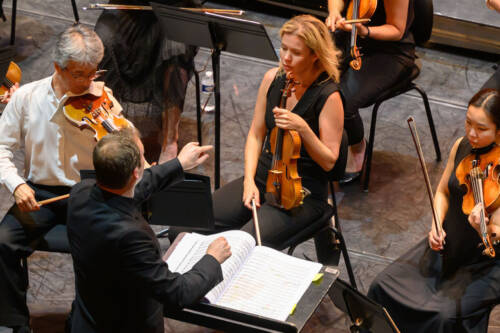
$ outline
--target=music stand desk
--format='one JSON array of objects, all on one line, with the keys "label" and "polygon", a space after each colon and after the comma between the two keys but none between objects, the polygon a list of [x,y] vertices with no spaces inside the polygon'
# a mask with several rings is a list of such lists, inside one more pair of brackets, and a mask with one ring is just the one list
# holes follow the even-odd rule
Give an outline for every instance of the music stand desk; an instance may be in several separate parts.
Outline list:
[{"label": "music stand desk", "polygon": [[287,332],[293,333],[301,331],[324,297],[327,296],[339,274],[338,269],[331,267],[325,266],[320,270],[324,274],[319,283],[312,283],[299,301],[293,314],[288,317],[286,321],[281,321],[267,318],[211,304],[202,303],[189,307],[180,310],[165,308],[164,316],[174,319],[228,332]]}]

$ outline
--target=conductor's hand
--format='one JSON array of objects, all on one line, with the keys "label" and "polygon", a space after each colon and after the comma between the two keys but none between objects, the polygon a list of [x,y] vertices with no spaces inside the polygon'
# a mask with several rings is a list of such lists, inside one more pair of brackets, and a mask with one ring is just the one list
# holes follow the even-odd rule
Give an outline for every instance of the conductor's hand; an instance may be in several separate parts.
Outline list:
[{"label": "conductor's hand", "polygon": [[336,30],[336,22],[343,18],[342,17],[340,13],[336,11],[331,13],[330,13],[328,17],[326,18],[325,23],[329,30],[333,32]]},{"label": "conductor's hand", "polygon": [[439,251],[443,249],[444,249],[444,242],[446,235],[446,233],[443,229],[442,232],[441,237],[439,237],[436,229],[435,228],[434,224],[433,223],[431,230],[428,235],[428,239],[430,248],[435,251]]},{"label": "conductor's hand", "polygon": [[255,203],[258,208],[260,207],[260,194],[258,189],[253,179],[251,179],[247,181],[245,179],[244,183],[243,196],[242,200],[244,204],[244,206],[251,210],[252,210],[252,199],[255,199]]},{"label": "conductor's hand", "polygon": [[33,189],[28,185],[24,183],[19,185],[15,190],[13,194],[17,205],[22,212],[27,212],[36,211],[40,209],[40,207],[35,198],[35,193]]},{"label": "conductor's hand", "polygon": [[227,259],[231,256],[231,249],[229,244],[226,239],[227,238],[221,237],[220,237],[215,240],[208,246],[206,254],[213,256],[217,261],[221,264]]},{"label": "conductor's hand", "polygon": [[213,148],[211,145],[199,146],[199,143],[195,142],[191,142],[186,144],[183,148],[178,155],[178,160],[182,166],[183,170],[189,170],[201,164],[207,160],[209,156],[207,153],[209,151]]},{"label": "conductor's hand", "polygon": [[0,95],[0,103],[7,104],[10,100],[13,94],[19,87],[19,83],[15,83],[9,90],[2,95]]}]

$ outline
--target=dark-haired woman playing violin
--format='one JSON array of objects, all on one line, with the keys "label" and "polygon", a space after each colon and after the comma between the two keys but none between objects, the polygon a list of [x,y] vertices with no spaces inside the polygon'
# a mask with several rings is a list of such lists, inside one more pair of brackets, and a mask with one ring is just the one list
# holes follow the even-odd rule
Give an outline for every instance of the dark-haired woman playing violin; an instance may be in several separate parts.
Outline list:
[{"label": "dark-haired woman playing violin", "polygon": [[[471,154],[478,154],[479,158],[500,142],[500,95],[498,90],[484,89],[477,93],[469,103],[465,124],[465,136],[456,141],[450,153],[446,167],[438,186],[434,199],[437,215],[444,231],[440,238],[433,223],[427,238],[398,259],[377,276],[370,287],[369,296],[386,308],[402,332],[487,332],[489,314],[493,306],[500,302],[500,268],[499,253],[494,259],[482,254],[484,247],[477,247],[482,243],[479,233],[478,221],[481,204],[476,205],[469,216],[465,215],[462,210],[463,198],[467,191],[459,183],[455,172],[463,159]],[[500,209],[490,212],[487,228],[493,242],[500,239]]]},{"label": "dark-haired woman playing violin", "polygon": [[[251,201],[255,199],[258,210],[262,243],[269,246],[277,245],[321,216],[327,203],[327,172],[335,166],[339,158],[339,151],[343,130],[343,105],[337,83],[339,78],[338,61],[339,52],[334,46],[324,23],[309,15],[301,15],[293,18],[284,24],[281,30],[280,67],[269,70],[265,75],[259,89],[252,122],[246,141],[244,177],[234,180],[214,193],[214,206],[216,225],[219,230],[241,228],[255,236],[252,220]],[[302,143],[298,163],[298,172],[302,179],[302,185],[312,193],[303,200],[303,204],[290,210],[279,209],[265,201],[266,181],[271,164],[270,144],[268,139],[270,132],[275,126],[287,130],[294,130],[299,133]],[[278,108],[287,73],[292,73],[297,84],[288,99],[284,108]]]},{"label": "dark-haired woman playing violin", "polygon": [[[413,36],[410,30],[414,17],[413,0],[378,0],[375,12],[371,18],[371,22],[365,25],[357,23],[358,38],[357,43],[363,53],[361,70],[354,70],[348,66],[349,59],[348,54],[344,54],[345,63],[341,80],[341,90],[345,100],[344,111],[345,115],[344,124],[349,140],[349,158],[347,164],[345,182],[350,181],[358,177],[362,169],[366,145],[364,138],[364,128],[358,109],[374,103],[377,97],[404,77],[413,66],[415,55],[415,44]],[[345,23],[346,19],[341,14],[344,4],[344,0],[328,0],[329,15],[326,21],[328,28],[335,33],[336,45],[343,44],[341,30],[351,32],[352,25]],[[345,6],[349,5],[349,1],[345,1]]]}]

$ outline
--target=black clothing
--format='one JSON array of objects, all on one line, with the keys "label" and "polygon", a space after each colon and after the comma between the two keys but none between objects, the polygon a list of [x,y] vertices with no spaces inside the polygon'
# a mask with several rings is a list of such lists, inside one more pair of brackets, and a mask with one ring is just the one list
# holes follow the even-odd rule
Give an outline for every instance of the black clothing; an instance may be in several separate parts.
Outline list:
[{"label": "black clothing", "polygon": [[[358,44],[362,49],[362,54],[369,54],[378,52],[396,54],[405,55],[411,59],[415,58],[415,43],[413,35],[410,29],[413,25],[415,16],[414,11],[414,0],[410,0],[407,16],[405,31],[402,38],[398,41],[386,41],[376,40],[369,38],[358,38]],[[370,19],[371,20],[367,25],[368,27],[386,25],[386,15],[384,1],[377,1],[377,7],[374,13]]]},{"label": "black clothing", "polygon": [[152,230],[137,208],[155,192],[163,189],[183,179],[183,172],[178,160],[175,159],[164,164],[146,169],[140,183],[136,186],[134,198],[128,198],[107,192],[98,187],[93,180],[85,180],[73,187],[68,206],[68,222],[67,226],[75,272],[76,286],[76,295],[71,322],[71,332],[123,332],[163,332],[163,306],[182,307],[197,302],[222,279],[220,264],[211,255],[206,255],[188,272],[182,275],[170,272],[166,264],[162,259],[158,242]]},{"label": "black clothing", "polygon": [[[28,284],[24,270],[21,265],[21,259],[30,256],[37,248],[40,241],[47,232],[58,224],[66,224],[66,216],[67,200],[63,200],[41,207],[39,211],[24,213],[14,204],[0,223],[0,326],[18,326],[29,325],[29,313],[26,301],[26,293]],[[70,188],[65,186],[50,186],[27,183],[35,192],[35,200],[40,201],[69,193]]]},{"label": "black clothing", "polygon": [[[340,82],[341,90],[345,100],[344,109],[344,126],[349,139],[349,145],[360,143],[363,139],[364,135],[363,123],[359,114],[359,109],[374,104],[377,98],[400,80],[408,76],[413,68],[415,55],[414,51],[415,45],[411,29],[414,17],[414,0],[409,0],[408,12],[405,33],[400,41],[382,41],[369,38],[357,38],[358,44],[361,48],[362,58],[362,67],[358,72],[348,66],[350,59],[349,54],[346,50],[344,57],[343,72]],[[386,23],[384,1],[378,1],[378,5],[375,13],[372,17],[369,26],[378,26]],[[343,32],[335,33],[336,44],[348,43],[349,40]],[[350,44],[347,44],[347,51]]]},{"label": "black clothing", "polygon": [[[260,193],[261,208],[259,210],[259,217],[261,237],[263,244],[271,246],[276,246],[321,216],[327,204],[327,173],[309,157],[303,145],[301,149],[301,156],[297,163],[299,174],[302,178],[302,185],[312,193],[304,199],[304,203],[300,206],[287,211],[276,208],[265,202],[264,196],[268,171],[271,166],[270,144],[267,138],[260,156],[255,177],[255,181]],[[214,214],[217,231],[239,228],[255,235],[251,211],[242,204],[243,191],[243,178],[239,178],[221,188],[214,193]],[[301,115],[319,138],[319,116],[328,97],[340,89],[323,72],[307,90],[291,112]],[[275,124],[272,109],[279,104],[281,93],[285,83],[284,75],[278,74],[270,86],[267,95],[265,120],[268,133],[267,137]]]},{"label": "black clothing", "polygon": [[489,312],[500,300],[500,261],[496,258],[492,259],[481,254],[482,250],[477,246],[481,241],[476,231],[470,226],[466,216],[462,211],[463,192],[454,173],[460,161],[472,151],[468,140],[464,137],[456,153],[454,168],[448,183],[450,193],[448,210],[442,226],[447,234],[444,255],[430,249],[426,238],[380,273],[372,283],[368,295],[386,308],[402,332],[487,332]]}]

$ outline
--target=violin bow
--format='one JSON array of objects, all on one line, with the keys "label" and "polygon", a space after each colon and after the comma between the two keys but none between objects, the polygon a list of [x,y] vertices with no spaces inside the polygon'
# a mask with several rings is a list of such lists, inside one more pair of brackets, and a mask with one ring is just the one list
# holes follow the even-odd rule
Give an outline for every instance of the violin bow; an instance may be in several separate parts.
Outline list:
[{"label": "violin bow", "polygon": [[63,195],[44,200],[38,202],[38,205],[42,206],[45,205],[62,200],[69,198],[70,194],[67,194]]},{"label": "violin bow", "polygon": [[[149,6],[131,5],[109,4],[101,4],[95,3],[90,5],[87,7],[83,7],[84,10],[140,10],[151,11],[153,7]],[[218,14],[233,15],[241,16],[244,12],[243,10],[223,9],[199,8],[193,8],[181,7],[180,9],[192,11],[197,12],[201,12]]]},{"label": "violin bow", "polygon": [[[418,134],[417,128],[414,121],[414,119],[411,115],[407,120],[410,131],[415,145],[421,166],[424,177],[427,190],[433,214],[434,220],[434,225],[439,237],[441,238],[443,234],[442,227],[439,221],[437,212],[434,203],[434,199],[431,185],[422,150]],[[443,244],[445,244],[444,241],[443,239]]]},{"label": "violin bow", "polygon": [[260,229],[258,219],[257,209],[255,201],[255,198],[253,198],[252,201],[252,209],[254,226],[256,234],[256,238],[257,244],[259,246],[263,245],[261,244]]}]

